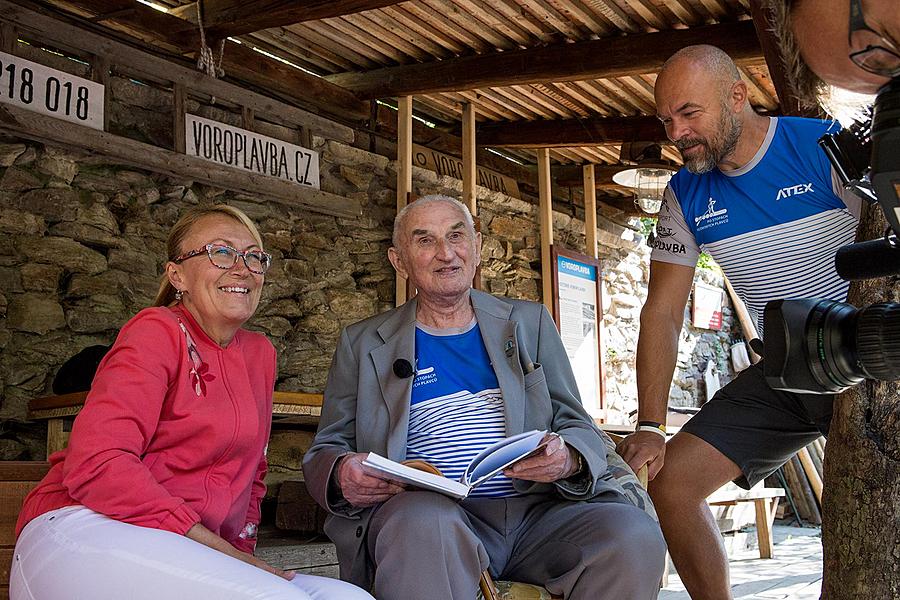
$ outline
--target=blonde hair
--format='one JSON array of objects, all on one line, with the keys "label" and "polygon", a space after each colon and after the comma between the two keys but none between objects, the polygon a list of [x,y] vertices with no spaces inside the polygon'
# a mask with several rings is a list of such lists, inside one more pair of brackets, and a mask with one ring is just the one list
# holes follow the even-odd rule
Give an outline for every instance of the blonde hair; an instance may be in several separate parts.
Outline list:
[{"label": "blonde hair", "polygon": [[[201,219],[213,215],[223,215],[233,219],[247,228],[261,250],[264,244],[257,228],[250,218],[242,211],[234,207],[223,204],[216,205],[195,207],[183,214],[170,231],[166,244],[167,261],[172,261],[184,252],[182,244],[193,228]],[[153,306],[168,306],[175,301],[175,289],[170,282],[165,269],[160,280],[160,285]]]},{"label": "blonde hair", "polygon": [[801,2],[797,0],[768,0],[766,4],[770,7],[772,32],[779,46],[785,79],[788,83],[795,98],[805,107],[816,107],[818,103],[827,108],[831,98],[831,87],[809,68],[802,56],[792,29],[792,20],[791,11]]}]

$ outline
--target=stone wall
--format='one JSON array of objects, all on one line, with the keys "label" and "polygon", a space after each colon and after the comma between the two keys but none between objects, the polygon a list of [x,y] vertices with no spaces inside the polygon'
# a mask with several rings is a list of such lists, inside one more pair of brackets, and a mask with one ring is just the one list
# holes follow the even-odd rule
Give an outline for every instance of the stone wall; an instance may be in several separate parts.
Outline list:
[{"label": "stone wall", "polygon": [[[6,238],[0,253],[0,450],[0,459],[41,457],[41,429],[24,423],[28,399],[50,393],[53,376],[64,361],[87,345],[111,343],[120,325],[152,301],[159,281],[167,232],[184,208],[200,203],[229,202],[246,211],[258,224],[275,263],[267,278],[258,313],[248,326],[267,334],[279,350],[279,390],[321,391],[340,328],[393,306],[394,274],[386,258],[395,201],[396,164],[386,158],[318,137],[312,145],[321,153],[323,190],[360,200],[365,215],[352,219],[318,215],[252,197],[128,168],[118,167],[79,153],[15,139],[0,139],[0,230]],[[633,370],[639,311],[646,293],[648,250],[641,234],[603,219],[599,235],[603,268],[605,350],[608,405],[621,419],[636,406]],[[483,234],[483,288],[498,295],[540,300],[540,259],[536,206],[481,189],[478,200]],[[672,400],[680,404],[694,404],[704,396],[696,381],[711,356],[727,374],[723,359],[728,333],[704,333],[685,328]],[[577,251],[584,251],[583,223],[569,215],[554,213],[556,243]],[[438,192],[459,196],[461,182],[416,168],[413,191],[419,195]]]}]

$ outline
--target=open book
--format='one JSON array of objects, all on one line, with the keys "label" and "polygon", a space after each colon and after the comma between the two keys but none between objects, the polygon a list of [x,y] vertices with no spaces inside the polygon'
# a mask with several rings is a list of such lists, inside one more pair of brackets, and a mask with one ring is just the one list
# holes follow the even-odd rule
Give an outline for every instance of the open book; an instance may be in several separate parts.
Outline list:
[{"label": "open book", "polygon": [[369,453],[362,463],[396,481],[439,492],[460,499],[467,497],[472,490],[518,461],[533,455],[543,450],[547,442],[541,443],[547,431],[532,430],[501,440],[487,447],[472,460],[465,469],[460,481],[455,481],[442,476],[430,473],[392,461],[375,453]]}]

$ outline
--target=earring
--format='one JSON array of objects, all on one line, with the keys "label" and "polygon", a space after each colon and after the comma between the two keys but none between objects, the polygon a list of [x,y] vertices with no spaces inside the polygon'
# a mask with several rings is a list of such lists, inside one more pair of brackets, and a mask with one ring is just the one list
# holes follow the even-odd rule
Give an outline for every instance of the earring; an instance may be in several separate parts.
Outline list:
[{"label": "earring", "polygon": [[175,301],[179,302],[182,300],[183,296],[183,291],[179,289],[177,289],[174,295]]}]

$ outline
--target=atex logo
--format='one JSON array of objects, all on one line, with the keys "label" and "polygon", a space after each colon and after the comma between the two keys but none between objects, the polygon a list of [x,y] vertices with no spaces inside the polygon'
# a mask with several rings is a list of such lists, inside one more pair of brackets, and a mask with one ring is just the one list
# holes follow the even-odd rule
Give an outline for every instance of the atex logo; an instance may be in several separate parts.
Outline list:
[{"label": "atex logo", "polygon": [[813,191],[813,183],[807,183],[781,188],[776,197],[776,201],[798,195]]}]

